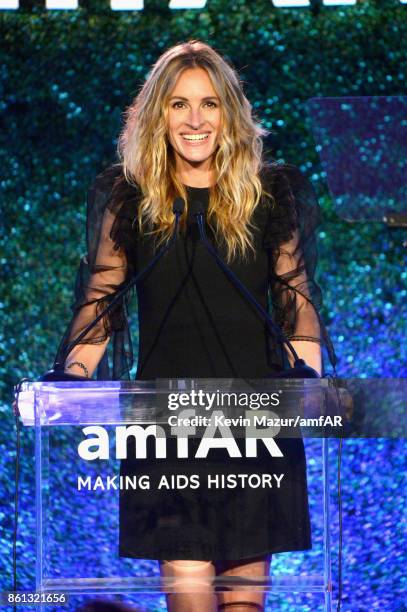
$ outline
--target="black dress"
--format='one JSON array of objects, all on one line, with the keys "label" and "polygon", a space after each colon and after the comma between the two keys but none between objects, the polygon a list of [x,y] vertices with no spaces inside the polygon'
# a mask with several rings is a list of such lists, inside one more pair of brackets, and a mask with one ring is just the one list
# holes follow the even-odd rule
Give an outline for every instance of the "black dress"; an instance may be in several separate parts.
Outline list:
[{"label": "black dress", "polygon": [[[280,439],[279,446],[284,456],[272,458],[264,446],[256,459],[233,459],[218,453],[208,455],[208,460],[175,460],[175,448],[169,444],[168,460],[133,460],[129,446],[128,459],[121,462],[121,475],[150,475],[150,491],[121,490],[119,555],[133,558],[219,560],[248,558],[269,553],[307,549],[311,547],[304,446],[301,439]],[[139,347],[136,380],[153,380],[157,378],[238,378],[260,379],[288,364],[285,351],[267,334],[264,321],[222,272],[201,243],[197,225],[188,216],[185,230],[180,232],[173,247],[137,287],[139,327]],[[272,164],[264,169],[261,176],[266,191],[273,196],[274,202],[265,196],[255,210],[253,218],[253,254],[232,261],[229,266],[263,306],[271,309],[274,318],[290,336],[315,338],[325,345],[333,362],[335,357],[328,335],[318,313],[321,300],[320,290],[313,277],[316,263],[315,228],[320,218],[319,206],[309,182],[294,165]],[[76,336],[84,326],[106,303],[132,274],[144,268],[154,255],[154,239],[150,234],[139,235],[136,220],[140,191],[124,181],[120,165],[116,165],[99,175],[91,189],[88,204],[88,258],[82,262],[77,281],[75,315],[60,346],[59,355],[67,340]],[[207,475],[208,471],[215,473],[284,473],[281,487],[252,489],[247,487],[211,490],[204,486],[169,492],[156,486],[162,474]],[[131,336],[128,321],[129,305],[127,301],[89,335],[86,342],[99,343],[109,334],[113,336],[113,372],[108,371],[106,355],[99,368],[98,377],[127,378],[132,361]],[[197,198],[207,203],[210,190],[188,187],[188,199]],[[226,251],[207,224],[207,234],[225,259]]]}]

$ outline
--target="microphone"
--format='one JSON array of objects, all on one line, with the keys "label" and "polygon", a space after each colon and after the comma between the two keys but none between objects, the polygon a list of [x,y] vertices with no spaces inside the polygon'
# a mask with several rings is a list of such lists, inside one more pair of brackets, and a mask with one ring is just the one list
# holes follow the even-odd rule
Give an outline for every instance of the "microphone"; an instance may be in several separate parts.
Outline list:
[{"label": "microphone", "polygon": [[183,199],[181,197],[177,197],[174,201],[173,206],[173,213],[176,217],[175,221],[176,225],[174,228],[174,230],[172,238],[175,236],[178,222],[180,217],[183,213],[185,207],[185,203]]},{"label": "microphone", "polygon": [[273,320],[265,308],[261,305],[247,288],[234,273],[219,255],[214,247],[207,237],[205,229],[204,214],[204,204],[198,198],[194,199],[190,204],[190,209],[191,213],[197,222],[202,242],[208,251],[213,257],[218,265],[232,282],[256,309],[265,321],[269,329],[281,344],[286,344],[294,359],[294,366],[290,366],[290,369],[275,374],[271,374],[271,378],[320,378],[319,374],[312,368],[306,364],[304,360],[299,358],[293,346],[280,328]]},{"label": "microphone", "polygon": [[50,381],[80,381],[89,380],[85,377],[65,372],[64,368],[66,360],[69,354],[81,341],[97,324],[100,320],[108,314],[130,289],[144,278],[170,248],[175,241],[177,234],[180,218],[183,213],[185,206],[184,200],[178,196],[174,201],[173,206],[173,212],[175,216],[175,221],[172,234],[168,242],[160,247],[156,254],[147,265],[147,266],[136,275],[119,291],[108,305],[101,313],[84,328],[77,338],[69,343],[64,350],[63,357],[59,363],[54,362],[53,368],[40,377],[39,381],[43,382]]}]

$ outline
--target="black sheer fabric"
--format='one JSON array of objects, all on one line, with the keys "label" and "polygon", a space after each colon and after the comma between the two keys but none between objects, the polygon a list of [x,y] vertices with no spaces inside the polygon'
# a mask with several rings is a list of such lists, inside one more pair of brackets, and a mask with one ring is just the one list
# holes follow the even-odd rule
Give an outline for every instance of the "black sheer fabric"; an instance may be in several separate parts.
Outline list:
[{"label": "black sheer fabric", "polygon": [[322,306],[322,292],[315,279],[317,260],[316,230],[321,221],[321,210],[314,190],[311,183],[299,170],[296,166],[289,164],[276,164],[270,167],[271,178],[270,184],[275,203],[271,208],[265,235],[264,247],[270,252],[270,289],[274,319],[281,327],[289,339],[317,341],[326,347],[331,365],[335,367],[337,361],[333,345],[319,312]]},{"label": "black sheer fabric", "polygon": [[[67,347],[104,309],[131,276],[132,270],[125,252],[112,238],[113,230],[118,219],[112,208],[112,195],[115,179],[121,177],[121,166],[112,166],[97,177],[88,191],[86,236],[87,240],[87,253],[81,260],[75,281],[75,301],[72,307],[74,315],[60,344],[55,361],[63,364],[68,356]],[[113,369],[109,368],[107,352],[104,354],[97,371],[97,379],[129,379],[133,360],[133,350],[128,318],[128,297],[126,297],[84,337],[80,344],[99,344],[111,337],[113,352]],[[121,215],[121,225],[123,223],[124,206]]]},{"label": "black sheer fabric", "polygon": [[[322,303],[321,291],[314,278],[317,259],[316,237],[315,231],[321,219],[321,213],[312,185],[295,165],[272,163],[262,170],[262,181],[266,192],[272,194],[273,200],[265,196],[255,211],[253,220],[256,227],[255,248],[263,251],[269,262],[269,294],[274,319],[291,339],[316,341],[325,345],[332,366],[336,363],[335,352],[319,313]],[[82,258],[76,280],[74,314],[59,347],[56,361],[62,363],[67,356],[67,347],[102,310],[124,285],[147,262],[141,261],[137,219],[137,206],[141,191],[125,181],[120,164],[115,164],[97,176],[88,193],[87,228],[87,255]],[[103,343],[111,336],[112,362],[110,368],[106,352],[97,370],[97,379],[129,379],[133,360],[132,340],[129,325],[129,309],[130,295],[80,341],[85,344]],[[287,364],[285,352],[270,338],[270,362],[281,367]],[[237,274],[243,269],[238,265]]]}]

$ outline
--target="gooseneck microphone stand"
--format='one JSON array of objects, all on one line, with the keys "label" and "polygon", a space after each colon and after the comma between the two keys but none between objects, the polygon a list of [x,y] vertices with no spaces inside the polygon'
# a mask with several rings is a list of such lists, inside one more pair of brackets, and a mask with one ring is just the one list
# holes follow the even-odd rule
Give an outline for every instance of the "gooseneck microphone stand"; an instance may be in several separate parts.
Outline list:
[{"label": "gooseneck microphone stand", "polygon": [[232,282],[255,308],[260,314],[265,321],[270,331],[281,344],[286,344],[294,359],[294,366],[287,370],[278,373],[275,377],[282,378],[320,378],[319,374],[312,368],[306,365],[305,361],[299,357],[291,343],[276,323],[272,319],[269,313],[265,309],[256,299],[223,260],[219,255],[212,244],[207,237],[205,229],[205,224],[203,206],[197,202],[194,205],[194,210],[193,214],[197,222],[202,242],[205,247],[215,260],[218,265]]},{"label": "gooseneck microphone stand", "polygon": [[166,244],[162,245],[147,266],[131,279],[114,297],[107,307],[93,320],[87,325],[77,337],[66,346],[59,362],[54,362],[53,368],[45,373],[39,380],[42,381],[80,381],[87,380],[85,377],[69,373],[64,371],[65,363],[69,354],[86,336],[98,323],[101,319],[108,315],[127,293],[131,288],[143,279],[171,247],[175,241],[177,235],[179,224],[179,220],[184,210],[185,204],[181,198],[176,198],[173,205],[173,212],[175,216],[175,221],[172,235]]}]

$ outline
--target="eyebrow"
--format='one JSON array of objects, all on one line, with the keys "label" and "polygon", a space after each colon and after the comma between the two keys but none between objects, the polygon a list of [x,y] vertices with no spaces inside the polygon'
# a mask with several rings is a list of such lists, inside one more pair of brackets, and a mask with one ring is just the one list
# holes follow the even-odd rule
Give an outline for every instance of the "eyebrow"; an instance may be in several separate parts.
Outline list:
[{"label": "eyebrow", "polygon": [[[186,101],[189,99],[181,96],[173,96],[169,99],[171,100],[176,99]],[[202,98],[202,100],[218,100],[220,99],[216,96],[210,96]]]}]

